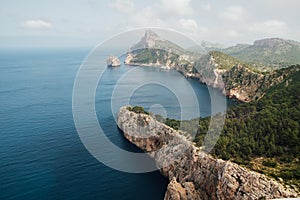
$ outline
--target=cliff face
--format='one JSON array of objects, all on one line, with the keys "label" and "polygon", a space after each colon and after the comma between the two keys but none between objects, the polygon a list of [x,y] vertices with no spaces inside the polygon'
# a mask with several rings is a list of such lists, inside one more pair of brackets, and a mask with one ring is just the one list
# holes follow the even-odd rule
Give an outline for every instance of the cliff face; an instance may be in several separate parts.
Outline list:
[{"label": "cliff face", "polygon": [[295,197],[300,196],[293,190],[285,187],[276,181],[265,176],[248,170],[236,164],[218,159],[215,159],[209,155],[204,153],[198,148],[191,144],[191,142],[177,131],[155,120],[151,116],[144,114],[139,114],[129,111],[127,107],[122,107],[118,115],[118,126],[124,133],[124,137],[141,149],[148,153],[149,156],[153,158],[161,169],[162,174],[169,178],[170,182],[165,195],[165,200],[178,199],[182,200],[187,199],[256,199],[263,197],[270,199],[274,198]]},{"label": "cliff face", "polygon": [[[271,86],[276,85],[282,82],[287,75],[291,72],[289,69],[282,69],[263,73],[236,59],[228,55],[224,54],[220,52],[211,52],[205,56],[201,58],[195,63],[195,67],[197,72],[191,75],[193,77],[199,78],[199,81],[208,85],[215,88],[222,89],[225,95],[230,98],[234,98],[244,102],[249,102],[261,98],[265,93]],[[186,70],[182,73],[187,75],[188,71]]]}]

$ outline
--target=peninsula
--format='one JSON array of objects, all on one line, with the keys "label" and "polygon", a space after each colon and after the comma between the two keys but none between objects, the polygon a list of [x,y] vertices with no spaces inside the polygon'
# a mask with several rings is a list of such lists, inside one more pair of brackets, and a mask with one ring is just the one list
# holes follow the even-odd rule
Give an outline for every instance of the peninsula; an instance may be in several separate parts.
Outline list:
[{"label": "peninsula", "polygon": [[[168,178],[170,182],[165,195],[165,200],[182,200],[213,199],[261,199],[265,198],[270,199],[274,198],[299,197],[299,194],[294,190],[285,186],[266,176],[249,170],[229,161],[225,161],[220,159],[216,159],[200,150],[200,148],[196,147],[186,138],[177,131],[170,127],[157,121],[147,114],[133,112],[130,106],[123,106],[118,113],[118,126],[124,133],[124,137],[139,148],[148,153],[149,156],[153,158],[161,169],[161,173]],[[169,165],[163,165],[171,159],[175,160]],[[181,150],[185,152],[180,152],[182,156],[176,157]]]}]

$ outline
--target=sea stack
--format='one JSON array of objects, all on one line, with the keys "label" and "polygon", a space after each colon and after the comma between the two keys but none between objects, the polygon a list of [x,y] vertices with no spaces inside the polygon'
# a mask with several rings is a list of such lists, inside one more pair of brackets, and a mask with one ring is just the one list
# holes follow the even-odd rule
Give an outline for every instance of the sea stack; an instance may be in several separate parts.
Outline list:
[{"label": "sea stack", "polygon": [[110,67],[116,67],[121,65],[121,63],[119,59],[115,56],[109,56],[107,59],[107,66]]}]

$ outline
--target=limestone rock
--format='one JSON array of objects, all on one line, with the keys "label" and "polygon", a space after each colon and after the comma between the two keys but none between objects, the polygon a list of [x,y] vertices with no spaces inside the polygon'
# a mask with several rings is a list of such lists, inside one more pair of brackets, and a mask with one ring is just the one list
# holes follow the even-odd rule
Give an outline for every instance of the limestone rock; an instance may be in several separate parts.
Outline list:
[{"label": "limestone rock", "polygon": [[124,62],[126,65],[130,65],[133,58],[133,54],[129,52],[129,54],[128,52],[126,58]]},{"label": "limestone rock", "polygon": [[188,199],[196,200],[200,200],[200,199],[199,195],[195,189],[194,184],[191,182],[186,182],[181,185],[181,184],[177,182],[175,177],[174,176],[168,185],[164,200],[190,200]]},{"label": "limestone rock", "polygon": [[107,66],[112,67],[120,66],[121,64],[120,60],[115,56],[109,56],[107,59]]},{"label": "limestone rock", "polygon": [[164,199],[167,200],[186,200],[187,198],[186,189],[182,187],[182,185],[176,181],[176,180],[175,176],[168,185],[166,194]]},{"label": "limestone rock", "polygon": [[161,40],[161,38],[154,32],[150,30],[146,30],[144,35],[139,42],[131,47],[131,51],[139,49],[152,48],[155,46],[156,42]]}]

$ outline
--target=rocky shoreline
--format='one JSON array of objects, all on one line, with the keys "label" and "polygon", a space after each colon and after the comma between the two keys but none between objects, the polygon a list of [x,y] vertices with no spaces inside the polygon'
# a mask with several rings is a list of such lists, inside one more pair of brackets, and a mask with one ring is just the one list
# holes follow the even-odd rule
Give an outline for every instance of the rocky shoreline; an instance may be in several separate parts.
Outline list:
[{"label": "rocky shoreline", "polygon": [[154,159],[162,174],[170,180],[165,196],[165,200],[212,199],[259,199],[263,198],[267,199],[296,197],[300,196],[296,191],[279,183],[275,180],[261,174],[249,170],[231,162],[213,158],[213,157],[203,152],[200,148],[196,147],[185,137],[175,130],[157,121],[150,116],[142,113],[138,114],[128,110],[128,106],[123,106],[118,113],[118,126],[124,133],[125,138],[147,153],[150,157]]}]

